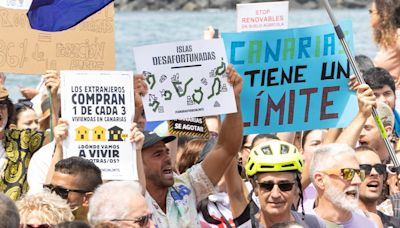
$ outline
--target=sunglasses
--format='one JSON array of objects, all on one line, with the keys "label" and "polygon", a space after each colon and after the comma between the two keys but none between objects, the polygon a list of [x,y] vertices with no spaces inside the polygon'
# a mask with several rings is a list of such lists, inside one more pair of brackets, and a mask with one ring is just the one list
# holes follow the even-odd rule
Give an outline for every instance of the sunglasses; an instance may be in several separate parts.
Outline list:
[{"label": "sunglasses", "polygon": [[395,174],[400,173],[400,167],[395,167],[394,165],[390,164],[388,165],[387,166],[387,172],[391,174]]},{"label": "sunglasses", "polygon": [[53,192],[60,196],[60,197],[64,199],[68,199],[68,196],[70,192],[75,192],[79,193],[84,194],[91,191],[82,190],[74,189],[67,189],[59,186],[55,186],[53,185],[49,184],[47,185],[43,185],[43,187],[49,189],[53,194]]},{"label": "sunglasses", "polygon": [[20,228],[52,228],[53,226],[49,224],[20,224]]},{"label": "sunglasses", "polygon": [[31,101],[27,101],[26,100],[22,101],[18,101],[20,102],[14,104],[14,107],[17,112],[19,109],[27,107],[27,108],[31,108],[33,107],[33,103]]},{"label": "sunglasses", "polygon": [[373,167],[379,175],[382,175],[386,173],[387,171],[387,166],[384,164],[377,164],[373,165],[367,164],[360,164],[360,169],[365,171],[365,175],[368,176],[369,176],[372,170]]},{"label": "sunglasses", "polygon": [[276,184],[280,190],[285,192],[290,191],[293,189],[294,182],[281,182],[275,183],[271,181],[267,181],[269,182],[262,182],[258,183],[259,187],[265,191],[272,191],[272,190]]},{"label": "sunglasses", "polygon": [[135,218],[136,219],[113,219],[110,221],[117,222],[124,222],[124,221],[136,223],[137,224],[141,227],[143,227],[147,225],[152,218],[153,214],[151,213],[149,214]]},{"label": "sunglasses", "polygon": [[323,171],[325,173],[329,175],[334,175],[341,176],[344,180],[348,181],[352,181],[356,174],[360,177],[361,181],[364,181],[366,175],[365,170],[359,169],[347,168],[344,168],[340,169],[330,169]]}]

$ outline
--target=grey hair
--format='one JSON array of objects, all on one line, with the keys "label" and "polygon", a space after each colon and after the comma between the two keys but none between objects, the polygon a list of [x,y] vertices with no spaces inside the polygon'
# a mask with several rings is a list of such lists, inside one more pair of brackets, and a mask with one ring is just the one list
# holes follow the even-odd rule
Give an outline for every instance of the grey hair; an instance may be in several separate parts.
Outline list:
[{"label": "grey hair", "polygon": [[19,226],[20,222],[20,218],[18,210],[14,202],[8,197],[4,194],[0,192],[0,228],[20,227]]},{"label": "grey hair", "polygon": [[16,203],[21,219],[20,223],[25,224],[32,213],[35,213],[36,217],[43,223],[53,224],[57,224],[62,222],[71,221],[74,219],[71,209],[66,200],[63,199],[59,196],[46,190],[45,191],[32,195],[26,195],[18,201]]},{"label": "grey hair", "polygon": [[332,143],[333,144],[328,144],[319,146],[314,153],[314,154],[311,160],[310,167],[310,178],[313,183],[314,183],[314,174],[319,171],[321,171],[327,169],[333,168],[342,162],[342,159],[341,159],[343,155],[351,155],[355,157],[355,152],[351,147],[346,144],[342,144]]},{"label": "grey hair", "polygon": [[132,201],[137,199],[138,195],[142,197],[142,187],[138,182],[134,181],[112,181],[101,185],[95,191],[89,202],[89,206],[88,219],[90,224],[93,225],[100,222],[107,221],[114,219],[122,219],[126,217],[129,212],[129,208]]}]

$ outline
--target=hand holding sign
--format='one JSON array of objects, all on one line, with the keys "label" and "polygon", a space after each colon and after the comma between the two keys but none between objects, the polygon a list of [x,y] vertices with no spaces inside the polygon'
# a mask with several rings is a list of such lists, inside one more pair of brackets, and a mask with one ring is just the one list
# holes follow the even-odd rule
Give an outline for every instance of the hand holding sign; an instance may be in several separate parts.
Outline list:
[{"label": "hand holding sign", "polygon": [[243,83],[242,77],[240,76],[234,68],[233,65],[229,64],[226,70],[228,75],[227,81],[233,86],[233,89],[236,100],[240,99],[240,94],[242,89]]},{"label": "hand holding sign", "polygon": [[355,90],[355,92],[358,88],[360,84],[357,79],[355,75],[354,74],[349,77],[350,81],[348,84],[349,88],[349,90]]},{"label": "hand holding sign", "polygon": [[56,144],[60,144],[61,143],[65,140],[68,135],[68,129],[69,125],[67,120],[65,119],[59,119],[59,123],[54,129],[54,135],[56,143]]},{"label": "hand holding sign", "polygon": [[376,98],[374,94],[372,89],[366,84],[362,84],[358,86],[357,93],[358,103],[359,109],[359,113],[363,115],[367,119],[370,115],[371,117],[372,107],[376,107]]},{"label": "hand holding sign", "polygon": [[54,70],[47,70],[45,74],[43,75],[42,75],[44,82],[44,83],[46,87],[51,89],[51,94],[53,95],[57,95],[59,86],[60,86],[60,80],[58,72]]},{"label": "hand holding sign", "polygon": [[134,77],[134,93],[135,107],[138,108],[143,108],[142,96],[144,96],[148,91],[148,87],[145,81],[145,77],[141,74],[135,74]]},{"label": "hand holding sign", "polygon": [[177,119],[231,113],[236,112],[235,100],[233,94],[233,89],[227,81],[227,59],[222,39],[214,39],[212,40],[186,41],[138,47],[134,48],[136,66],[138,71],[142,73],[146,80],[149,90],[143,100],[147,120],[151,121]]},{"label": "hand holding sign", "polygon": [[143,147],[144,139],[144,135],[137,126],[138,125],[134,122],[133,121],[131,128],[131,132],[129,138],[131,143],[135,143],[136,145],[136,149],[137,151],[141,151],[142,145]]}]

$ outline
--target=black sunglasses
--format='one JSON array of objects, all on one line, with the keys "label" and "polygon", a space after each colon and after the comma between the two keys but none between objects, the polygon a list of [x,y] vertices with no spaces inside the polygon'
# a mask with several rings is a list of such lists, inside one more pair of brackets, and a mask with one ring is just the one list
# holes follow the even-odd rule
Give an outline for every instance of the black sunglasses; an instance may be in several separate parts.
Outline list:
[{"label": "black sunglasses", "polygon": [[49,224],[37,224],[39,225],[33,224],[20,224],[20,228],[52,228],[53,226]]},{"label": "black sunglasses", "polygon": [[110,221],[117,222],[121,222],[125,221],[132,222],[137,224],[141,227],[143,227],[149,223],[149,222],[152,218],[152,213],[142,216],[139,217],[134,219],[113,219]]},{"label": "black sunglasses", "polygon": [[294,182],[283,182],[275,183],[271,181],[267,181],[269,182],[262,182],[258,183],[261,189],[262,189],[269,192],[270,190],[271,192],[275,185],[277,185],[281,191],[291,191],[293,188]]},{"label": "black sunglasses", "polygon": [[53,194],[53,192],[60,196],[60,197],[64,199],[68,199],[69,192],[75,192],[79,193],[84,194],[91,191],[82,190],[74,189],[67,189],[59,186],[55,186],[50,184],[46,185],[43,185],[43,187],[49,189]]},{"label": "black sunglasses", "polygon": [[379,175],[382,175],[386,173],[387,169],[386,165],[384,164],[377,164],[373,165],[367,164],[360,164],[360,169],[365,171],[365,175],[367,176],[370,175],[373,167]]},{"label": "black sunglasses", "polygon": [[391,174],[400,174],[400,167],[395,167],[394,165],[390,164],[388,165],[387,166],[387,172]]}]

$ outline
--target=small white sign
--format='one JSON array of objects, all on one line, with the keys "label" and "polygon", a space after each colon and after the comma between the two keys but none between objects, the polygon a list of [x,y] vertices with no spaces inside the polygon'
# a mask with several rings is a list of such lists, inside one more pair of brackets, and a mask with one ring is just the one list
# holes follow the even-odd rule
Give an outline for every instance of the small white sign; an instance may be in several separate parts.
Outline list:
[{"label": "small white sign", "polygon": [[89,160],[95,163],[102,171],[102,178],[106,180],[137,180],[135,146],[130,143],[128,136],[130,132],[131,122],[134,114],[133,89],[133,73],[126,71],[61,71],[62,109],[62,117],[68,120],[69,126],[69,134],[63,145],[64,157],[78,156]]},{"label": "small white sign", "polygon": [[275,29],[288,29],[288,23],[289,1],[280,1],[278,2],[252,3],[246,4],[237,4],[237,32],[248,31],[272,30]]},{"label": "small white sign", "polygon": [[149,89],[143,100],[147,121],[169,120],[232,113],[237,111],[232,87],[227,81],[226,66],[227,68],[227,58],[223,42],[220,38],[219,39],[205,40],[181,42],[153,45],[134,48],[134,52],[137,70],[145,76]]},{"label": "small white sign", "polygon": [[2,7],[16,9],[21,9],[28,10],[30,8],[32,1],[33,0],[0,0],[0,6]]}]

